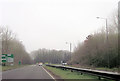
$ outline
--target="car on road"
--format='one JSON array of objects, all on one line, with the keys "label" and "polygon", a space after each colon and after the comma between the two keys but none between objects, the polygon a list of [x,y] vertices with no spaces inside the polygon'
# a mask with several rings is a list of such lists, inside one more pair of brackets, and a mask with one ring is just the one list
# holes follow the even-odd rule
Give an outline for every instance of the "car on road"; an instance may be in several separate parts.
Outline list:
[{"label": "car on road", "polygon": [[44,63],[39,63],[39,66],[42,66],[43,64]]},{"label": "car on road", "polygon": [[62,63],[62,65],[67,65],[67,63]]}]

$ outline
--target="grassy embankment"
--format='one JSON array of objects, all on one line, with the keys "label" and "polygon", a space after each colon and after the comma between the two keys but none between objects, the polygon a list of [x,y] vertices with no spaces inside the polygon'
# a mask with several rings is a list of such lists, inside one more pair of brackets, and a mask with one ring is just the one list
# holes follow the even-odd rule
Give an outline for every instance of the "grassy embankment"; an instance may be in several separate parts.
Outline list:
[{"label": "grassy embankment", "polygon": [[118,72],[118,70],[120,70],[120,68],[118,69],[119,68],[113,68],[101,67],[88,67],[77,65],[70,65],[73,67],[83,68],[96,70],[106,71],[113,72]]},{"label": "grassy embankment", "polygon": [[93,80],[95,79],[95,81],[97,80],[98,81],[113,81],[111,80],[107,80],[102,78],[102,80],[98,80],[98,77],[86,74],[81,75],[81,73],[77,72],[72,72],[69,70],[64,70],[56,68],[45,66],[46,69],[51,71],[53,74],[58,76],[62,78],[60,79],[80,79]]},{"label": "grassy embankment", "polygon": [[[113,72],[118,72],[118,70],[120,74],[120,67],[119,69],[117,68],[113,68],[101,67],[88,67],[82,66],[82,67],[79,65],[65,65],[68,66],[80,68],[83,68],[96,70],[106,71]],[[51,64],[54,65],[61,65],[59,64]]]},{"label": "grassy embankment", "polygon": [[97,70],[107,71],[114,72],[118,72],[118,68],[110,68],[112,69],[108,68],[100,67],[102,68],[94,68]]},{"label": "grassy embankment", "polygon": [[18,68],[26,66],[27,65],[14,65],[12,66],[0,66],[0,70],[5,71]]}]

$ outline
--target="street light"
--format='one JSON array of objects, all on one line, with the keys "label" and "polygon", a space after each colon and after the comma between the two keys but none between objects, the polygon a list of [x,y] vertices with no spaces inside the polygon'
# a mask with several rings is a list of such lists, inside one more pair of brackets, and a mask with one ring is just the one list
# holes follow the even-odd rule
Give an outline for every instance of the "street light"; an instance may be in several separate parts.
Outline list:
[{"label": "street light", "polygon": [[108,31],[107,22],[107,18],[97,17],[95,18],[100,19],[104,19],[106,22],[106,36],[108,42]]},{"label": "street light", "polygon": [[72,43],[69,43],[67,42],[65,43],[71,45],[69,46],[70,52],[71,54]]},{"label": "street light", "polygon": [[66,44],[69,44],[70,54],[70,61],[71,59],[71,53],[72,43],[70,42],[71,43],[66,42]]},{"label": "street light", "polygon": [[[104,19],[106,21],[106,43],[107,45],[106,46],[107,46],[107,49],[108,49],[108,45],[109,43],[108,43],[109,41],[108,41],[108,27],[107,27],[107,18],[102,18],[102,17],[96,17],[97,19]],[[110,60],[109,60],[109,54],[108,54],[108,68],[109,68],[109,63],[110,63]],[[107,50],[108,51],[108,50]]]}]

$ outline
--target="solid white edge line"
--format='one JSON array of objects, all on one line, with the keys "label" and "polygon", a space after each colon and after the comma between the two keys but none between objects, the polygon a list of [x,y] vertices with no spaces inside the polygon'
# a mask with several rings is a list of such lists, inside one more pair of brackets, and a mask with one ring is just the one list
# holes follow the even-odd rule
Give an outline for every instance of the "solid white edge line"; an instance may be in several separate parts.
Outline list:
[{"label": "solid white edge line", "polygon": [[46,72],[47,73],[51,76],[49,77],[53,77],[51,78],[54,79],[56,81],[54,77],[45,69],[43,68],[45,67],[42,67]]}]

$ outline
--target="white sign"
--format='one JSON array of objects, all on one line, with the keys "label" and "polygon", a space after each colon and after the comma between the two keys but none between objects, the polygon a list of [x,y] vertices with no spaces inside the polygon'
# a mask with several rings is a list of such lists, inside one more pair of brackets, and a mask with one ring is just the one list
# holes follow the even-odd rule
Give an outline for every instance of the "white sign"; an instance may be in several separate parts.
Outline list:
[{"label": "white sign", "polygon": [[7,60],[9,62],[14,62],[14,59],[10,57],[8,57]]},{"label": "white sign", "polygon": [[11,54],[7,54],[7,56],[11,56]]},{"label": "white sign", "polygon": [[4,55],[2,55],[2,57],[7,57]]}]

